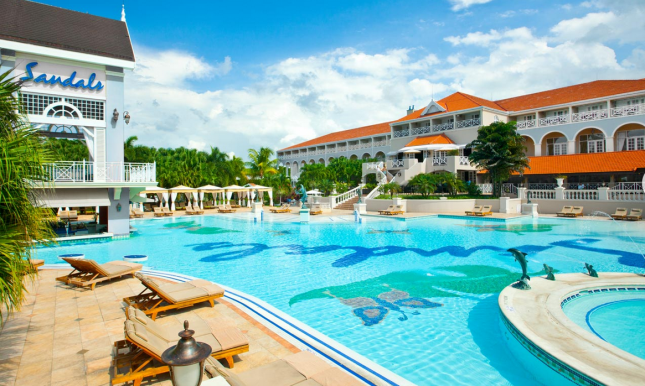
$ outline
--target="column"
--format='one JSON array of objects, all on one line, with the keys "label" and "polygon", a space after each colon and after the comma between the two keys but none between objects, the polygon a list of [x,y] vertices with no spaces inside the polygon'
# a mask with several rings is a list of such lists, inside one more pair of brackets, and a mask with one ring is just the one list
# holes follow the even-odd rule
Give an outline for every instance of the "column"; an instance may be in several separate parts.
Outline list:
[{"label": "column", "polygon": [[574,140],[572,141],[568,141],[567,146],[567,154],[576,154],[576,141]]},{"label": "column", "polygon": [[541,156],[541,143],[537,143],[535,144],[534,155],[537,156]]},{"label": "column", "polygon": [[[125,139],[124,128],[125,124],[123,118],[125,109],[124,106],[124,73],[123,68],[108,66],[107,70],[105,91],[106,97],[105,111],[106,113],[105,122],[107,126],[105,130],[105,162],[124,162],[124,143]],[[118,118],[115,122],[112,118],[113,112],[116,109],[119,114]]]},{"label": "column", "polygon": [[605,152],[614,152],[615,150],[615,146],[614,137],[606,137],[605,140]]}]

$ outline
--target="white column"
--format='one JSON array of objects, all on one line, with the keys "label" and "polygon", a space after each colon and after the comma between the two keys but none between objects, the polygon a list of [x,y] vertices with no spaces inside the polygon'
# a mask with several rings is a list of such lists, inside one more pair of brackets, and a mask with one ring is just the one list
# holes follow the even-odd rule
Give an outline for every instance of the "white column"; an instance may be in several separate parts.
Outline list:
[{"label": "white column", "polygon": [[274,205],[273,200],[272,190],[269,190],[268,193],[270,202],[270,206],[273,206]]},{"label": "white column", "polygon": [[615,148],[614,145],[615,145],[614,141],[614,137],[606,137],[605,140],[605,152],[613,152]]},{"label": "white column", "polygon": [[178,193],[172,192],[171,195],[172,204],[171,205],[171,211],[175,211],[175,203],[177,196]]},{"label": "white column", "polygon": [[534,147],[534,155],[537,156],[541,156],[541,143],[536,143]]},{"label": "white column", "polygon": [[610,200],[609,199],[608,191],[611,189],[608,187],[600,187],[596,190],[598,190],[598,199],[604,201]]},{"label": "white column", "polygon": [[572,141],[568,141],[567,146],[567,154],[576,154],[576,143],[575,139]]},{"label": "white column", "polygon": [[555,189],[554,187],[555,193],[555,199],[558,200],[564,200],[564,192],[565,188],[563,187],[556,187]]}]

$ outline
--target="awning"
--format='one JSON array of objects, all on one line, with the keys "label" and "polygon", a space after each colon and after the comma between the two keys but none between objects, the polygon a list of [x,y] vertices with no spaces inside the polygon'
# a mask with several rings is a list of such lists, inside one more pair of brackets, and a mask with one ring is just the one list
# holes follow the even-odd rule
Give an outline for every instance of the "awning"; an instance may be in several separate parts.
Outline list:
[{"label": "awning", "polygon": [[156,202],[152,199],[141,197],[137,195],[138,196],[133,196],[130,200],[131,202],[135,203],[152,203]]},{"label": "awning", "polygon": [[88,189],[62,188],[60,189],[48,189],[44,190],[38,189],[34,189],[35,204],[36,206],[52,208],[67,207],[83,207],[110,206],[110,201],[107,188],[103,189]]}]

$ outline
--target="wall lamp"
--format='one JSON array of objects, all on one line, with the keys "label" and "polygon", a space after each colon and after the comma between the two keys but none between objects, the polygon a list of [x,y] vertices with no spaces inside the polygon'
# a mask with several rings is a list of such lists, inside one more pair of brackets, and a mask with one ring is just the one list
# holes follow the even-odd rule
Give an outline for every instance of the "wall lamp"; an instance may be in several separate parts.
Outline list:
[{"label": "wall lamp", "polygon": [[113,112],[112,120],[115,122],[118,121],[119,113],[116,108],[115,108]]},{"label": "wall lamp", "polygon": [[126,124],[129,124],[130,120],[130,115],[128,111],[125,111],[124,113],[124,117],[123,117]]}]

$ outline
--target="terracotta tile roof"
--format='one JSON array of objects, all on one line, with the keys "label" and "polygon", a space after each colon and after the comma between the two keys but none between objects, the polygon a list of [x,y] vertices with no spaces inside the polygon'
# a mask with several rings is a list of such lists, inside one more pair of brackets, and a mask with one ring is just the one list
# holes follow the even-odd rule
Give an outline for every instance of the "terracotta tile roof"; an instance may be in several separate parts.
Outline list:
[{"label": "terracotta tile roof", "polygon": [[307,147],[332,142],[354,139],[379,134],[387,134],[391,132],[389,124],[392,122],[385,122],[376,124],[332,133],[282,149],[278,151],[283,151],[296,148]]},{"label": "terracotta tile roof", "polygon": [[455,144],[452,140],[444,134],[440,134],[436,135],[422,137],[418,137],[408,143],[405,147],[425,145],[434,144]]},{"label": "terracotta tile roof", "polygon": [[446,112],[422,115],[425,108],[416,111],[394,122],[402,122],[428,116],[432,116],[445,113],[454,112],[475,108],[483,106],[498,110],[505,111],[502,107],[491,101],[460,92],[457,92],[435,102],[446,109]]},{"label": "terracotta tile roof", "polygon": [[518,111],[563,104],[579,101],[644,90],[645,90],[645,79],[640,79],[636,80],[601,80],[565,87],[496,101],[497,104],[509,111]]},{"label": "terracotta tile roof", "polygon": [[553,175],[562,174],[564,175],[586,173],[634,172],[639,169],[645,169],[645,150],[639,150],[635,151],[628,151],[582,154],[529,157],[529,161],[530,169],[524,170],[524,175]]}]

